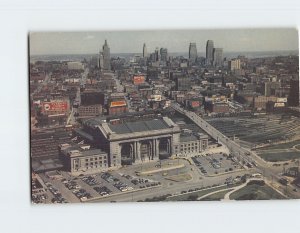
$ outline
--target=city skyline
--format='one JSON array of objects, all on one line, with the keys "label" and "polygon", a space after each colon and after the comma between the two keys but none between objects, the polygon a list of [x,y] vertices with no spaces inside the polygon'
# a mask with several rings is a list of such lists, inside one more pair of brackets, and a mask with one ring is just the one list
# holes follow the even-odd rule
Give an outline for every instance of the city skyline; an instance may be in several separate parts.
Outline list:
[{"label": "city skyline", "polygon": [[148,52],[153,51],[158,47],[167,48],[170,53],[188,53],[189,43],[196,43],[199,54],[205,53],[206,45],[207,40],[212,40],[227,52],[272,51],[289,51],[298,50],[299,46],[298,33],[296,29],[289,28],[281,29],[264,29],[233,29],[201,30],[176,30],[164,31],[160,30],[154,31],[133,31],[91,32],[32,32],[29,36],[29,47],[31,55],[48,55],[71,54],[94,54],[99,52],[105,40],[109,43],[112,54],[117,53],[142,53],[144,43],[146,44]]}]

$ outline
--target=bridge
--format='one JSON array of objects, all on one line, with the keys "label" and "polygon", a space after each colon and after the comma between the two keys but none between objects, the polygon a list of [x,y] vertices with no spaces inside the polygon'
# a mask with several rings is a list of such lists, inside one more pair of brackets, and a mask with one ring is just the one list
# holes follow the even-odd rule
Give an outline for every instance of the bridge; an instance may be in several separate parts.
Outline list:
[{"label": "bridge", "polygon": [[250,155],[253,153],[248,149],[244,148],[226,136],[203,119],[195,113],[184,109],[181,107],[176,103],[172,103],[171,106],[174,110],[186,116],[213,138],[220,143],[226,146],[227,146],[231,153],[237,157],[238,159],[244,163],[249,163],[253,164],[254,162]]}]

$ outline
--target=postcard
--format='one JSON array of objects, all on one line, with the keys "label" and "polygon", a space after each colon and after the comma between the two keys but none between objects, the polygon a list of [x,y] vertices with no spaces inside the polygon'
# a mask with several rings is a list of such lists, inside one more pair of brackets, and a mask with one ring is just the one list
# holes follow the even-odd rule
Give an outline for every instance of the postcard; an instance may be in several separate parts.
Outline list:
[{"label": "postcard", "polygon": [[300,148],[299,57],[298,32],[292,28],[270,28],[246,29],[128,31],[30,32],[28,37],[29,43],[30,150],[31,172],[31,203],[42,203],[151,202],[188,201],[216,201],[296,199],[300,198],[300,176],[299,172]]}]

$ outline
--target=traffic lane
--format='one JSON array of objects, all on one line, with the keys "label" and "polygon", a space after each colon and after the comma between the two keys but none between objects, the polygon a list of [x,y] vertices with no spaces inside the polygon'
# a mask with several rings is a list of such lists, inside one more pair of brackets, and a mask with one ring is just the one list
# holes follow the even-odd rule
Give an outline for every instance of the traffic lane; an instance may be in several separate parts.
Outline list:
[{"label": "traffic lane", "polygon": [[137,192],[131,193],[123,193],[117,196],[105,197],[107,198],[90,201],[93,202],[107,202],[114,201],[123,202],[143,200],[147,198],[152,198],[156,196],[163,196],[161,195],[180,193],[183,191],[187,191],[190,189],[200,188],[215,185],[220,185],[225,183],[227,177],[240,175],[241,176],[247,172],[245,171],[238,171],[230,174],[226,174],[216,177],[214,177],[204,178],[195,182],[191,182],[175,183],[171,186],[167,186],[159,187],[153,189],[143,190]]},{"label": "traffic lane", "polygon": [[[244,156],[244,153],[250,151],[243,148],[239,145],[229,139],[213,127],[207,123],[205,123],[205,127],[203,129],[209,134],[215,138],[220,137],[220,141],[229,147],[231,147],[231,151],[236,151],[239,155],[240,157],[246,161],[251,162],[255,161],[258,165],[257,168],[262,170],[264,174],[264,176],[269,177],[276,177],[278,180],[279,176],[275,174],[271,171],[265,171],[268,167],[262,160],[257,158],[254,153],[250,152],[251,158],[251,159]],[[176,110],[186,115],[203,127],[204,122],[199,116],[195,117],[195,114],[190,114],[188,111],[184,110],[177,106],[173,105],[172,107]]]}]

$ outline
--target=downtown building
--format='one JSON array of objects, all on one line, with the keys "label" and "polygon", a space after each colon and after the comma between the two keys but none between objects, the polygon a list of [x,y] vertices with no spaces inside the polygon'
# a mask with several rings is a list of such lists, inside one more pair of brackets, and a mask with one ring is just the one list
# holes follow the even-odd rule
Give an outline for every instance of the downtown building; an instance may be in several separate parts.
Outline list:
[{"label": "downtown building", "polygon": [[212,40],[208,40],[206,46],[206,64],[210,66],[211,65],[213,65],[214,53],[213,55],[214,46],[214,42]]},{"label": "downtown building", "polygon": [[234,71],[242,69],[241,68],[241,63],[240,59],[231,59],[228,63],[228,68],[230,71]]},{"label": "downtown building", "polygon": [[99,66],[101,70],[103,70],[107,71],[111,70],[110,57],[110,49],[107,43],[107,40],[105,40],[105,42],[103,46],[102,47],[102,51],[100,52],[99,61]]},{"label": "downtown building", "polygon": [[148,54],[147,53],[147,48],[145,42],[143,45],[143,58],[147,58]]},{"label": "downtown building", "polygon": [[213,51],[213,65],[216,67],[222,67],[223,65],[223,49],[221,48],[214,48]]},{"label": "downtown building", "polygon": [[195,63],[197,58],[197,50],[196,43],[190,43],[189,48],[189,60],[193,63]]},{"label": "downtown building", "polygon": [[162,61],[166,62],[168,58],[168,52],[167,48],[161,48],[160,51],[160,57],[161,61]]}]

